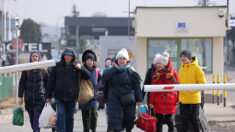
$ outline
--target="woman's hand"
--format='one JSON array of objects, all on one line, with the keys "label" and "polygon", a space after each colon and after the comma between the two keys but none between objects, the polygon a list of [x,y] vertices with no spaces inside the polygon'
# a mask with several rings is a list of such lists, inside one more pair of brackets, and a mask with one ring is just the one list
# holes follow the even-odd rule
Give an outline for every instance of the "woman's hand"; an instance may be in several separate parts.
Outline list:
[{"label": "woman's hand", "polygon": [[115,66],[118,70],[118,65],[115,63],[112,65]]},{"label": "woman's hand", "polygon": [[21,97],[18,98],[18,102],[21,106],[23,103],[23,98]]},{"label": "woman's hand", "polygon": [[51,103],[51,99],[49,98],[47,98],[46,101],[46,103]]},{"label": "woman's hand", "polygon": [[77,63],[74,65],[76,69],[81,70],[81,64]]},{"label": "woman's hand", "polygon": [[141,102],[136,102],[136,105],[139,106]]},{"label": "woman's hand", "polygon": [[149,108],[154,108],[154,105],[152,104],[148,105],[151,107]]}]

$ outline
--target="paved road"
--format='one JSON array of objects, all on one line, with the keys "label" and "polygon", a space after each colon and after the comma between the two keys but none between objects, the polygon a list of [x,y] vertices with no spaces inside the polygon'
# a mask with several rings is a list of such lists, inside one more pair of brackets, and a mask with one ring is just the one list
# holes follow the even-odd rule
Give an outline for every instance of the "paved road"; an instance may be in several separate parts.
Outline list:
[{"label": "paved road", "polygon": [[[31,127],[30,129],[30,124],[29,122],[27,113],[25,113],[25,122],[24,126],[21,127],[17,126],[13,126],[11,123],[12,114],[11,112],[7,112],[9,113],[5,115],[4,116],[0,114],[0,120],[3,120],[1,121],[0,122],[0,131],[3,132],[15,132],[16,130],[20,132],[32,132]],[[97,132],[106,132],[107,127],[106,122],[105,110],[100,110],[99,112],[98,125]],[[75,115],[74,132],[82,132],[83,129],[81,115],[81,111],[78,111]],[[140,129],[136,128],[134,128],[133,132],[143,132]],[[52,131],[48,129],[44,129],[40,131],[43,132],[50,132]],[[164,130],[162,131],[166,132],[167,130],[167,126],[164,125]]]}]

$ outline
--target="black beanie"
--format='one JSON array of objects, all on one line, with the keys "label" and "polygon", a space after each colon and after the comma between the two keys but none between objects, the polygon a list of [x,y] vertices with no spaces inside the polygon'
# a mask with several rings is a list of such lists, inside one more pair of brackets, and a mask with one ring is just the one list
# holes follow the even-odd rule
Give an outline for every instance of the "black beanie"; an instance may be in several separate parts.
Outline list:
[{"label": "black beanie", "polygon": [[192,59],[192,52],[189,50],[182,50],[180,54],[180,57],[183,55],[190,59],[191,61]]},{"label": "black beanie", "polygon": [[91,60],[95,61],[95,56],[93,54],[89,53],[86,55],[86,60],[89,59],[93,59]]}]

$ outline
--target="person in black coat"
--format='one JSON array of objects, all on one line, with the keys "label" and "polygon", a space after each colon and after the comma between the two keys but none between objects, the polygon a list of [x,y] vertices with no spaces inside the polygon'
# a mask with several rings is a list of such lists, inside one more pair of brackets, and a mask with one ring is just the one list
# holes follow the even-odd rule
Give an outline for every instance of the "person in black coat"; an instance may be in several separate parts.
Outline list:
[{"label": "person in black coat", "polygon": [[[152,81],[153,75],[156,70],[156,66],[158,57],[162,56],[160,54],[156,54],[153,60],[153,63],[149,69],[147,70],[144,82],[144,85],[152,85]],[[144,90],[144,86],[143,86],[142,90],[142,94],[143,100],[146,94],[146,92]],[[150,95],[150,92],[148,92],[147,95],[147,104],[149,104]],[[148,106],[148,111],[149,109],[149,105]]]},{"label": "person in black coat", "polygon": [[[118,52],[116,58],[118,61],[118,65],[116,64],[111,68],[105,70],[103,74],[103,78],[105,82],[109,82],[108,84],[109,86],[107,98],[107,106],[108,126],[107,130],[108,132],[112,131],[117,132],[124,131],[122,130],[126,129],[126,132],[131,132],[134,126],[135,115],[136,111],[136,104],[139,105],[139,104],[142,100],[142,95],[140,85],[140,77],[132,68],[127,62],[129,59],[128,53],[126,49],[123,49]],[[121,104],[121,102],[120,98],[127,94],[131,93],[133,90],[135,101],[128,105],[125,105]]]},{"label": "person in black coat", "polygon": [[56,127],[58,132],[73,132],[74,119],[74,115],[75,101],[78,97],[79,87],[78,75],[79,71],[81,73],[81,77],[86,80],[90,79],[90,74],[88,70],[84,67],[77,63],[75,63],[75,53],[73,49],[68,48],[67,47],[62,54],[60,62],[57,62],[55,67],[53,67],[48,81],[46,97],[47,97],[47,102],[51,102],[52,95],[52,93],[55,98],[56,102],[57,114],[57,118]]},{"label": "person in black coat", "polygon": [[[39,124],[39,117],[44,106],[45,102],[45,89],[47,85],[47,74],[45,69],[33,69],[35,70],[23,71],[19,82],[19,92],[18,90],[19,104],[22,105],[23,103],[23,97],[24,95],[25,108],[29,114],[31,126],[33,130],[33,132],[38,132],[40,131]],[[32,51],[30,55],[30,62],[37,62],[41,60],[41,57],[39,52],[37,51]]]}]

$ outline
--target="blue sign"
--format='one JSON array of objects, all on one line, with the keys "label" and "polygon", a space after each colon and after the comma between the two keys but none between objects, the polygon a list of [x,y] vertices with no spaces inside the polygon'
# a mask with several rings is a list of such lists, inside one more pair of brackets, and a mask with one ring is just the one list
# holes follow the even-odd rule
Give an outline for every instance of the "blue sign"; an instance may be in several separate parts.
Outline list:
[{"label": "blue sign", "polygon": [[235,19],[231,19],[230,21],[230,25],[231,27],[235,27]]},{"label": "blue sign", "polygon": [[185,28],[186,27],[186,23],[184,22],[181,23],[180,21],[178,24],[178,28]]},{"label": "blue sign", "polygon": [[188,22],[176,22],[175,25],[175,32],[188,32],[189,31],[189,27]]}]

